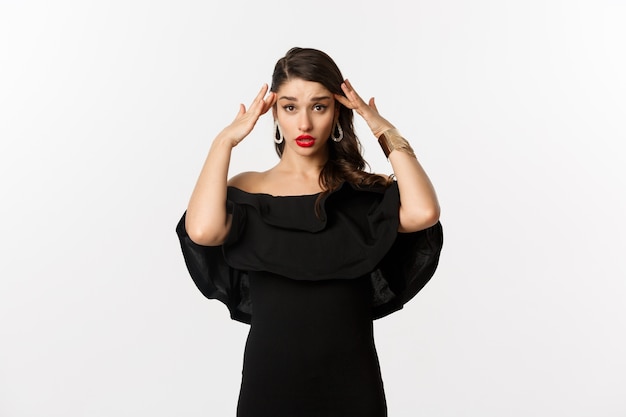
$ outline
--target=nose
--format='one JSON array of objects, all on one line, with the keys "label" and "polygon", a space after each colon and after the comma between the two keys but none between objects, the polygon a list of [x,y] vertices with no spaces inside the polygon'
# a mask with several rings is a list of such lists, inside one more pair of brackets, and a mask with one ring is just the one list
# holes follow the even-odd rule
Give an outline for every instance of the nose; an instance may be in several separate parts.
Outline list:
[{"label": "nose", "polygon": [[312,124],[310,116],[307,111],[305,111],[300,113],[299,126],[300,131],[307,132],[311,130],[312,128]]}]

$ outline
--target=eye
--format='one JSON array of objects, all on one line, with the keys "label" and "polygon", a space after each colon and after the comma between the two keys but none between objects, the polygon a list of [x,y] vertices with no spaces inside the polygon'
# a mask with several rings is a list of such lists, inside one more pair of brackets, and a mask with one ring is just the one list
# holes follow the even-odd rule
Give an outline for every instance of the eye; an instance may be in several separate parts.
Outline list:
[{"label": "eye", "polygon": [[283,109],[288,112],[291,112],[295,110],[295,106],[290,104],[283,106]]},{"label": "eye", "polygon": [[324,111],[327,107],[327,106],[319,104],[315,105],[314,106],[314,110],[316,111],[320,111],[318,112]]}]

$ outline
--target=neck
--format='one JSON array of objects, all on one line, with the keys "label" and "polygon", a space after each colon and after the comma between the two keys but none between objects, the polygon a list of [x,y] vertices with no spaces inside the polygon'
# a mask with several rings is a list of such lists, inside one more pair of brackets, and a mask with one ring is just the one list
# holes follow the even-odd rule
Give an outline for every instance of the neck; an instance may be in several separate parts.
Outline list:
[{"label": "neck", "polygon": [[290,176],[318,181],[320,173],[324,166],[324,163],[318,164],[313,164],[315,163],[307,164],[295,163],[289,160],[281,159],[281,161],[277,164],[276,168],[287,173]]},{"label": "neck", "polygon": [[321,171],[325,165],[328,159],[328,152],[326,152],[322,155],[308,156],[304,156],[286,151],[282,156],[276,167],[282,170],[285,170],[291,173],[295,176],[302,177],[306,177],[318,179]]}]

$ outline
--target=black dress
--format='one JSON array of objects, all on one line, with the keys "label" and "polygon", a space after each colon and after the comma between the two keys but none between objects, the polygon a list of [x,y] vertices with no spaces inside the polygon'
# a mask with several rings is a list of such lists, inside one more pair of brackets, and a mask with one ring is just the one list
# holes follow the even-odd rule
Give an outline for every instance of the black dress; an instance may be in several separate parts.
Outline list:
[{"label": "black dress", "polygon": [[318,195],[276,197],[266,194],[252,194],[232,187],[228,187],[228,208],[233,217],[231,231],[223,245],[216,247],[200,246],[191,241],[184,228],[184,215],[178,224],[177,231],[188,270],[196,285],[206,297],[222,301],[229,309],[233,319],[251,324],[245,352],[237,417],[331,417],[336,416],[383,417],[387,415],[384,391],[372,331],[373,321],[399,309],[425,285],[436,270],[442,245],[442,229],[440,224],[416,233],[397,234],[399,201],[398,186],[361,188],[345,183],[341,187],[318,201]]}]

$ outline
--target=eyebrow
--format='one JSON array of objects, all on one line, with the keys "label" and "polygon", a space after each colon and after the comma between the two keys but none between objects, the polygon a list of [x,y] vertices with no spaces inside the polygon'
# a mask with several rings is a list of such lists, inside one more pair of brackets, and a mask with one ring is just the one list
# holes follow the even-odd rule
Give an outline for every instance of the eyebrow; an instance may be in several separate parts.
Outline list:
[{"label": "eyebrow", "polygon": [[[329,96],[319,96],[317,97],[312,97],[310,101],[313,102],[317,101],[328,100],[332,98]],[[284,100],[283,99],[291,101],[298,101],[297,98],[290,96],[282,96],[278,99],[280,100]]]}]

